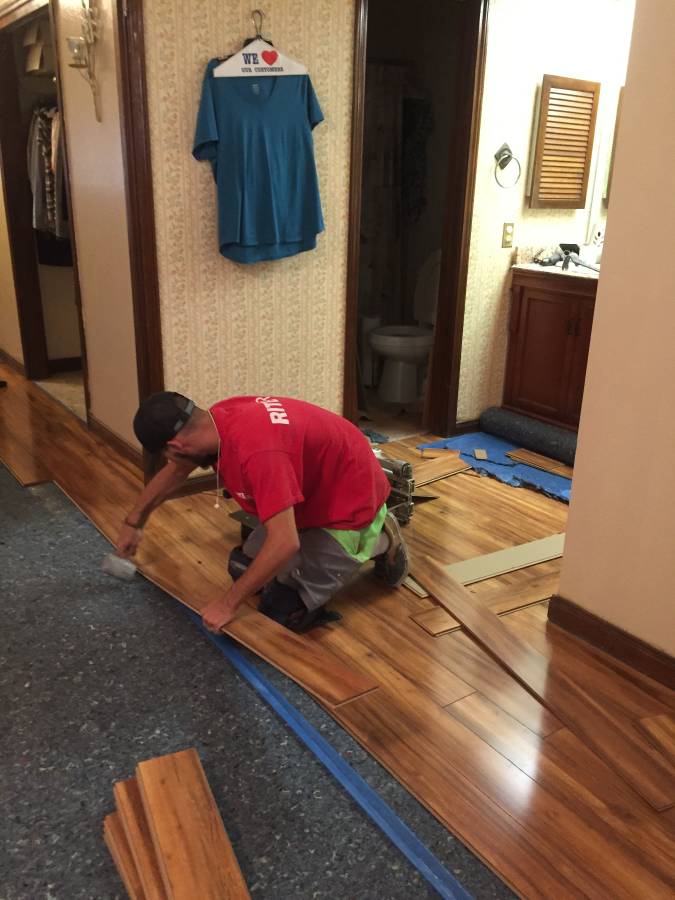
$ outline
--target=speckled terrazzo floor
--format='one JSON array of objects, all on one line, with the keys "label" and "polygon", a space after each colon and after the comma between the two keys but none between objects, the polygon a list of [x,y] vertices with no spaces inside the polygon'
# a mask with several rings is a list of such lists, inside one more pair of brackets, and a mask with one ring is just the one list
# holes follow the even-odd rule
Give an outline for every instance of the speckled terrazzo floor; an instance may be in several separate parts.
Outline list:
[{"label": "speckled terrazzo floor", "polygon": [[[127,585],[100,573],[99,564],[109,544],[53,484],[22,489],[0,464],[0,799],[0,900],[106,900],[126,896],[101,838],[102,819],[112,808],[112,783],[132,775],[137,761],[191,746],[197,747],[253,898],[359,898],[420,898],[437,896],[296,738],[188,620],[178,603],[139,577]],[[257,666],[337,748],[476,898],[511,898],[511,892],[383,770],[295,684],[257,659]]]}]

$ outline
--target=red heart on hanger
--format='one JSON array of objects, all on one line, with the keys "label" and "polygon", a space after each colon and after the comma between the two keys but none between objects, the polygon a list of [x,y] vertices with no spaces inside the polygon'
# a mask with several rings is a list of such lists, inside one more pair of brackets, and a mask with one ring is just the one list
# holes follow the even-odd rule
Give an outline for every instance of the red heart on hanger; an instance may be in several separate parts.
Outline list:
[{"label": "red heart on hanger", "polygon": [[276,61],[278,57],[278,53],[275,51],[263,51],[261,55],[263,59],[267,65],[272,66]]}]

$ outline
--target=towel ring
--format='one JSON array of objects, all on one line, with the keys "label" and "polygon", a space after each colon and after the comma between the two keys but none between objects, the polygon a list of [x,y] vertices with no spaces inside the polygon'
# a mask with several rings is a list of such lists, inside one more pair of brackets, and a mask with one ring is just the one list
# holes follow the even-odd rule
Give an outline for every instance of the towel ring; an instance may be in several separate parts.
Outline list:
[{"label": "towel ring", "polygon": [[[513,187],[517,184],[520,179],[522,172],[522,168],[520,162],[513,154],[509,145],[505,143],[498,150],[494,155],[496,161],[494,173],[495,180],[500,187],[506,189]],[[499,172],[505,170],[512,161],[515,162],[518,168],[518,172],[516,177],[512,184],[504,184],[499,177]]]}]

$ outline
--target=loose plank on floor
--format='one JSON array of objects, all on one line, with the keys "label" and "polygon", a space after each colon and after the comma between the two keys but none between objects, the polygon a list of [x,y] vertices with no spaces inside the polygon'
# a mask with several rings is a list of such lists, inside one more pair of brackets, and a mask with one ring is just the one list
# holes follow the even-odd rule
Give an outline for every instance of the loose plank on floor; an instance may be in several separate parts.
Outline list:
[{"label": "loose plank on floor", "polygon": [[612,697],[594,695],[594,684],[582,686],[554,665],[549,666],[547,659],[508,630],[499,618],[465,588],[449,576],[445,568],[427,557],[424,577],[418,579],[437,601],[456,617],[473,638],[496,660],[565,724],[585,741],[620,774],[642,796],[657,810],[666,809],[675,803],[675,769],[625,721],[612,712]]},{"label": "loose plank on floor", "polygon": [[169,900],[245,900],[250,896],[196,751],[191,749],[139,763],[137,770],[138,782]]},{"label": "loose plank on floor", "polygon": [[675,761],[675,718],[668,714],[661,714],[661,715],[639,719],[636,723],[637,728],[644,733],[656,749],[671,761]]},{"label": "loose plank on floor", "polygon": [[[559,565],[555,565],[555,572],[536,574],[544,567],[552,566],[550,562],[519,571],[533,574],[514,583],[508,583],[500,577],[480,582],[471,586],[470,591],[479,595],[492,611],[498,615],[503,615],[548,599],[557,591],[559,580]],[[410,618],[431,635],[448,633],[462,628],[460,623],[443,608],[438,605],[415,614]]]},{"label": "loose plank on floor", "polygon": [[468,464],[463,461],[458,454],[452,454],[434,459],[424,460],[413,466],[413,475],[416,487],[420,487],[437,481],[458,473],[463,472],[471,468]]},{"label": "loose plank on floor", "polygon": [[114,784],[113,792],[119,816],[133,860],[147,900],[166,900],[167,896],[152,839],[145,814],[139,789],[135,777]]},{"label": "loose plank on floor", "polygon": [[105,817],[103,830],[104,840],[112,857],[121,879],[131,900],[148,900],[143,890],[118,812],[114,812]]}]

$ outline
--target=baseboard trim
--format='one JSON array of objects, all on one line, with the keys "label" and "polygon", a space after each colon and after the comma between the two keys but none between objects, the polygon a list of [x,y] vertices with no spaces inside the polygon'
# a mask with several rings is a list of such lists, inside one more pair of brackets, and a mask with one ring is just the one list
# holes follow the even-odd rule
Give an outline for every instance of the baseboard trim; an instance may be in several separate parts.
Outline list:
[{"label": "baseboard trim", "polygon": [[88,423],[89,428],[95,435],[103,440],[122,456],[142,471],[143,469],[143,457],[141,451],[136,449],[116,434],[92,415],[89,412],[88,419]]},{"label": "baseboard trim", "polygon": [[50,375],[66,372],[77,371],[82,370],[83,366],[82,356],[74,357],[50,359],[48,361],[48,370]]},{"label": "baseboard trim", "polygon": [[0,349],[0,362],[4,363],[25,378],[25,366],[4,350]]},{"label": "baseboard trim", "polygon": [[456,423],[453,435],[461,435],[475,432],[480,430],[478,419],[460,423]]},{"label": "baseboard trim", "polygon": [[549,621],[642,673],[672,689],[675,685],[675,658],[618,627],[560,596],[556,595],[549,602],[548,615]]}]

